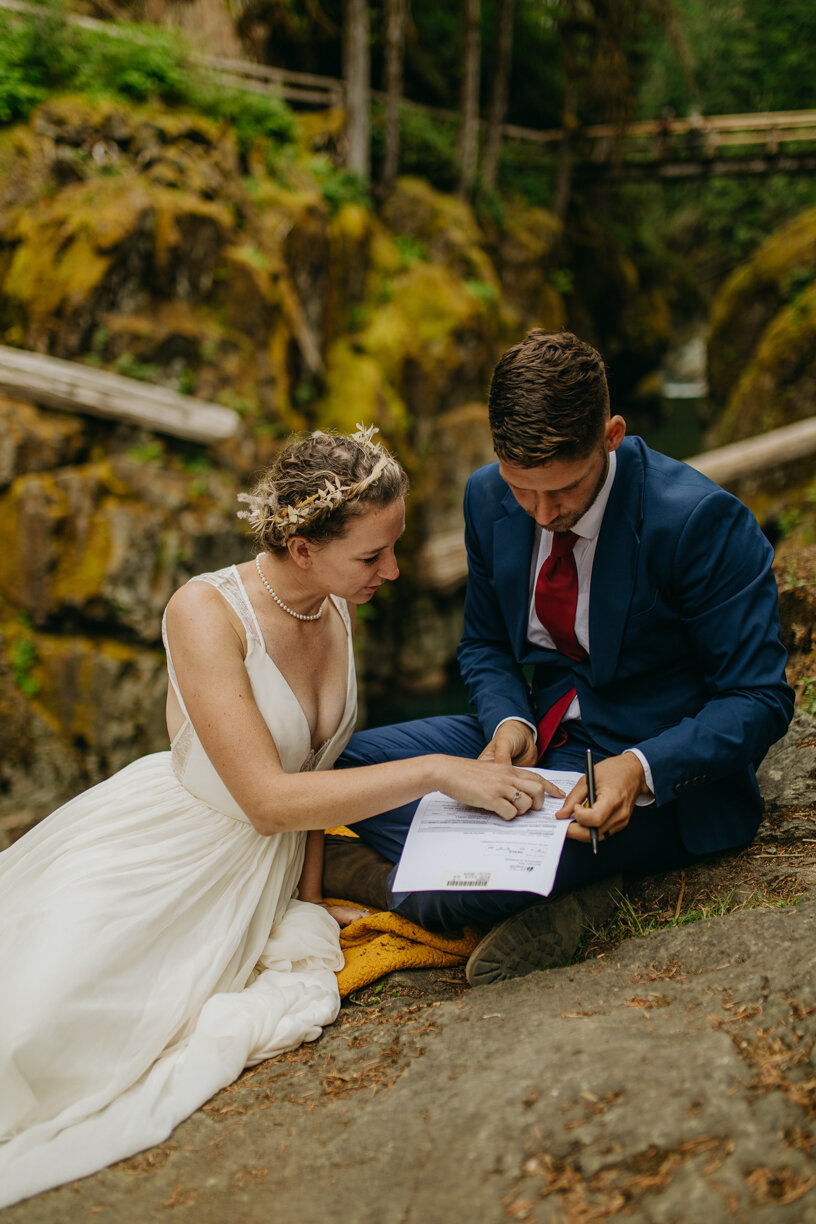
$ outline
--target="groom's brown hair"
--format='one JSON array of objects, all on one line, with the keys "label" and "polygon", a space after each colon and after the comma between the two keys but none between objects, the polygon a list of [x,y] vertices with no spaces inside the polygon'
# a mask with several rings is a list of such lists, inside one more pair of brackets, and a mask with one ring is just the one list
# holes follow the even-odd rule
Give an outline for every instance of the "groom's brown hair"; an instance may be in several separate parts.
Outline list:
[{"label": "groom's brown hair", "polygon": [[500,459],[524,468],[541,466],[554,459],[572,459],[587,454],[600,444],[609,410],[609,394],[603,359],[593,347],[570,332],[550,333],[536,328],[521,342],[505,352],[495,368],[489,395],[489,418],[495,452]]}]

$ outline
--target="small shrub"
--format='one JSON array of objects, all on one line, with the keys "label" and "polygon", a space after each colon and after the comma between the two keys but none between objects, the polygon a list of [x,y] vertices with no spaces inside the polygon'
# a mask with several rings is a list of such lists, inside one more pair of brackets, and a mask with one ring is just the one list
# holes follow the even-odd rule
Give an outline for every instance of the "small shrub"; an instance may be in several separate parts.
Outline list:
[{"label": "small shrub", "polygon": [[317,157],[312,160],[311,169],[320,186],[322,194],[333,214],[345,204],[352,203],[370,207],[370,200],[367,185],[361,177],[352,171],[335,168],[326,157]]},{"label": "small shrub", "polygon": [[242,153],[247,154],[259,138],[270,142],[274,146],[282,146],[292,142],[295,134],[293,118],[287,106],[279,99],[273,96],[247,91],[214,89],[198,96],[199,109],[212,118],[227,121],[234,127]]},{"label": "small shrub", "polygon": [[428,258],[427,250],[423,243],[411,235],[404,234],[395,236],[394,243],[399,253],[402,264],[406,267],[416,262],[426,262]]},{"label": "small shrub", "polygon": [[173,105],[186,100],[190,93],[190,73],[184,66],[181,52],[164,37],[158,36],[138,41],[97,32],[82,31],[75,34],[82,56],[74,85],[81,91],[89,93],[113,94],[133,102],[160,101]]},{"label": "small shrub", "polygon": [[498,295],[496,288],[491,283],[476,279],[465,279],[464,286],[481,305],[490,305],[497,301]]},{"label": "small shrub", "polygon": [[10,645],[9,652],[9,661],[17,688],[27,697],[34,697],[41,690],[41,683],[32,674],[32,670],[38,659],[37,648],[30,631],[30,620],[22,613],[18,619],[20,629]]}]

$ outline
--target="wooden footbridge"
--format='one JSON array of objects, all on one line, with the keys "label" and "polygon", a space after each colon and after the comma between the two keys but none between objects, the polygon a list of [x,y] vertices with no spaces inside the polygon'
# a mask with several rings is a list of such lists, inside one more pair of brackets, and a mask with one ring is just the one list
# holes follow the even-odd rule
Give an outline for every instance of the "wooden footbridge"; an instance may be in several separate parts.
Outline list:
[{"label": "wooden footbridge", "polygon": [[[671,116],[619,125],[601,124],[579,127],[567,132],[561,129],[540,130],[505,123],[502,130],[504,140],[537,145],[556,154],[567,141],[574,169],[579,173],[616,180],[654,178],[673,180],[706,177],[712,175],[760,175],[774,172],[809,173],[816,171],[816,110],[680,117]],[[344,105],[346,84],[341,79],[287,70],[248,61],[191,53],[188,60],[214,74],[227,86],[276,95],[294,107],[320,109]],[[64,19],[74,24],[135,40],[149,40],[139,27],[65,13]],[[43,6],[23,0],[0,0],[0,9],[29,16],[48,14]],[[403,107],[456,123],[455,113],[404,100]],[[385,97],[372,91],[374,100]]]}]

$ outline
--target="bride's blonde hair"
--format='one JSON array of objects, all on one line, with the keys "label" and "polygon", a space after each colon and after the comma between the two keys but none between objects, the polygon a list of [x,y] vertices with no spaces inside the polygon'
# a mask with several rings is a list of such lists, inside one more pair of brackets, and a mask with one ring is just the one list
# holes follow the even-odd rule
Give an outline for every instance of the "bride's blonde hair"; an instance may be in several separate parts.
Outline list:
[{"label": "bride's blonde hair", "polygon": [[268,552],[284,553],[289,539],[296,535],[315,543],[324,543],[343,536],[349,519],[367,508],[383,508],[408,491],[408,479],[401,465],[374,437],[377,428],[358,425],[357,431],[351,435],[317,432],[306,438],[294,440],[286,445],[251,493],[237,495],[250,509],[239,511],[239,516],[248,520],[259,545]]}]

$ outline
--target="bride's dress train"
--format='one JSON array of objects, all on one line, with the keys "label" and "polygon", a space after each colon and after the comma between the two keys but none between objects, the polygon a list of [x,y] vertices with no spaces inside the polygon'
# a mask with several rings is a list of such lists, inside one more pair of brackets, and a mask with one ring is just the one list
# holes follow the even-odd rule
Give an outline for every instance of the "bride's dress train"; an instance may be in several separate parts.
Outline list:
[{"label": "bride's dress train", "polygon": [[[212,767],[187,718],[169,751],[145,757],[61,807],[0,857],[0,1139],[0,1206],[92,1172],[165,1139],[174,1126],[251,1064],[315,1038],[340,1009],[335,973],[342,965],[337,924],[322,908],[293,899],[302,863],[305,834],[296,831],[261,837],[236,804]],[[346,707],[339,728],[316,754],[310,747],[308,723],[294,695],[268,655],[255,615],[235,567],[199,578],[215,585],[238,613],[247,632],[247,672],[286,771],[331,767],[351,734],[357,710],[348,613],[336,602],[350,636]]]}]

